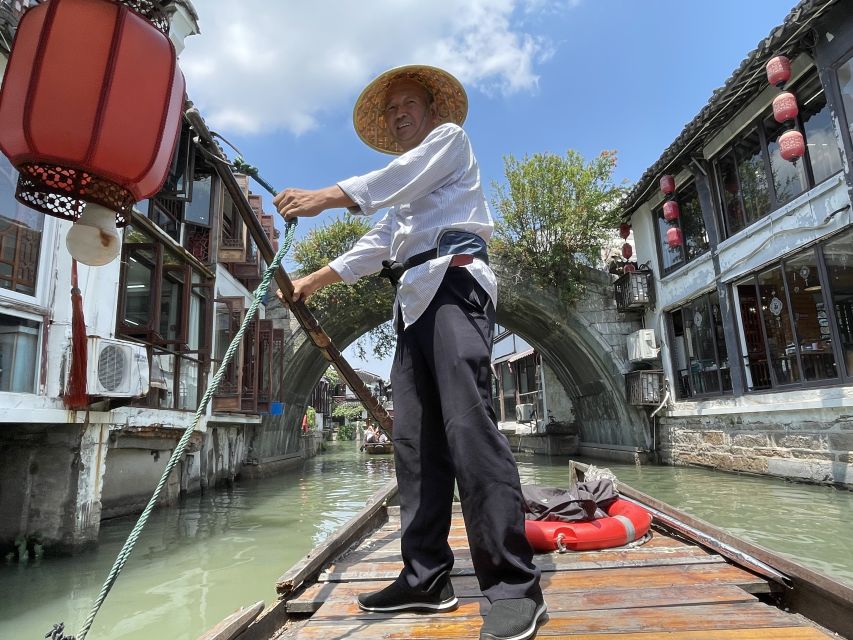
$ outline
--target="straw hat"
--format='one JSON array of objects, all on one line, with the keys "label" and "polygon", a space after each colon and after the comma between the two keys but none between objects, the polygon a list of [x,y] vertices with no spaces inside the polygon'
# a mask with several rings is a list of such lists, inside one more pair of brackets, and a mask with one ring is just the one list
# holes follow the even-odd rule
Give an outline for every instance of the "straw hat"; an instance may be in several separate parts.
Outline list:
[{"label": "straw hat", "polygon": [[360,138],[369,146],[381,152],[397,155],[403,151],[389,134],[384,120],[385,96],[388,88],[392,82],[401,79],[412,79],[423,85],[433,96],[437,112],[436,125],[451,122],[462,125],[467,115],[468,105],[467,95],[461,83],[453,76],[442,69],[425,65],[409,65],[394,68],[383,73],[373,80],[362,92],[356,102],[353,114],[354,127]]}]

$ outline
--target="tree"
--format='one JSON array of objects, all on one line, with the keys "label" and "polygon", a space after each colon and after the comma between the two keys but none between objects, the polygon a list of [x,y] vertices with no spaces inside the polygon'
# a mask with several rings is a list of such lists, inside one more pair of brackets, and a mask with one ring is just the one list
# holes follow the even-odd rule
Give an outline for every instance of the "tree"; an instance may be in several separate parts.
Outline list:
[{"label": "tree", "polygon": [[[341,218],[337,218],[325,225],[311,230],[306,237],[295,244],[293,257],[300,264],[300,275],[307,275],[325,266],[333,259],[352,248],[356,241],[372,227],[365,217],[346,214]],[[321,289],[308,299],[308,306],[321,322],[332,313],[337,319],[344,315],[356,316],[363,305],[372,305],[376,308],[391,308],[393,303],[393,290],[387,281],[376,275],[360,279],[355,285],[337,283]],[[367,340],[360,337],[355,346],[358,356],[364,360],[370,342],[374,354],[381,359],[393,352],[396,338],[389,323],[385,323],[367,332]]]},{"label": "tree", "polygon": [[618,223],[618,207],[626,188],[614,184],[612,175],[616,162],[616,152],[606,151],[587,163],[577,151],[569,150],[565,157],[547,153],[526,156],[520,161],[510,155],[504,158],[506,184],[493,184],[496,194],[493,204],[498,216],[492,250],[505,266],[536,281],[540,286],[557,288],[562,299],[568,302],[575,300],[583,291],[583,267],[599,266],[601,254]]}]

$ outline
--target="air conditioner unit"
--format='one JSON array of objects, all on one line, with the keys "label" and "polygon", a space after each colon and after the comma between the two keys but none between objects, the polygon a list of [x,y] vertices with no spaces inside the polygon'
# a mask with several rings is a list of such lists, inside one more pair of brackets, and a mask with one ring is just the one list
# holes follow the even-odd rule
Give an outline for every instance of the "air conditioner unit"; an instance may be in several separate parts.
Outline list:
[{"label": "air conditioner unit", "polygon": [[146,395],[149,390],[149,363],[145,345],[126,341],[90,336],[88,340],[87,375],[87,392],[90,396],[111,397],[138,397]]},{"label": "air conditioner unit", "polygon": [[515,408],[516,412],[516,422],[528,422],[533,421],[534,405],[530,403],[525,403],[523,404],[517,404]]},{"label": "air conditioner unit", "polygon": [[649,360],[655,360],[658,356],[660,350],[657,343],[654,331],[650,329],[643,329],[627,335],[627,344],[628,358],[630,362],[639,362]]}]

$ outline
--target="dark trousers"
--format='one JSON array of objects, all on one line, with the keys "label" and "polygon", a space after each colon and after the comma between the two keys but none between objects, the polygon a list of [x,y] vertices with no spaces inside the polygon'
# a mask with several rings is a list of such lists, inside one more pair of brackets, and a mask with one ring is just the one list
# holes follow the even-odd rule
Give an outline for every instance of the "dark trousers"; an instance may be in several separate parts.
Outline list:
[{"label": "dark trousers", "polygon": [[532,563],[532,550],[524,535],[522,500],[518,471],[506,438],[499,432],[491,400],[491,351],[495,312],[488,295],[465,269],[450,267],[439,290],[424,314],[406,330],[398,332],[396,352],[391,372],[395,414],[393,436],[396,471],[401,503],[403,572],[399,578],[414,588],[429,588],[442,573],[450,570],[455,560],[448,542],[454,486],[457,481],[474,567],[482,591],[489,600],[540,596],[539,571]]}]

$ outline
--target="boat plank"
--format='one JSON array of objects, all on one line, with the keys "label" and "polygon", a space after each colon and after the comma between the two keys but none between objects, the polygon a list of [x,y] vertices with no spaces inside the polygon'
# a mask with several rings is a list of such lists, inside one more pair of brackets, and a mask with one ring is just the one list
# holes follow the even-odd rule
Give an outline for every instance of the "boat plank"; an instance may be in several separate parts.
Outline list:
[{"label": "boat plank", "polygon": [[[639,589],[645,591],[670,588],[710,588],[721,585],[730,585],[752,593],[765,593],[770,590],[766,581],[736,567],[726,564],[698,566],[694,565],[679,566],[619,568],[600,570],[584,570],[573,572],[543,574],[542,584],[548,597],[565,595],[570,598],[579,591],[589,592]],[[303,611],[313,611],[318,608],[311,603],[321,603],[333,597],[340,599],[354,599],[358,593],[373,591],[386,587],[389,581],[363,581],[365,582],[318,583],[309,587],[299,596],[289,602],[288,606],[303,607]],[[477,580],[472,576],[453,577],[454,589],[458,597],[478,597],[482,595]]]},{"label": "boat plank", "polygon": [[[671,546],[654,545],[643,545],[638,547],[611,549],[606,549],[602,551],[575,551],[561,554],[553,553],[537,554],[532,561],[538,564],[542,558],[555,558],[554,562],[562,562],[569,563],[595,559],[593,558],[609,559],[658,556],[665,557],[707,557],[713,554],[700,547],[687,545]],[[338,562],[333,565],[337,571],[360,562],[391,562],[400,560],[400,544],[386,544],[376,545],[368,543],[352,553],[345,556]],[[471,553],[466,544],[465,548],[453,549],[453,554],[457,561],[471,558]]]},{"label": "boat plank", "polygon": [[[658,589],[622,589],[593,591],[581,590],[556,594],[549,593],[547,600],[550,612],[581,611],[728,603],[744,603],[757,601],[754,596],[733,585],[706,586],[662,587]],[[370,613],[361,611],[352,595],[338,596],[334,589],[326,595],[326,602],[299,603],[313,605],[315,609],[306,609],[300,612],[317,612],[313,619],[374,619],[381,617],[397,619],[423,617],[416,613]],[[452,613],[457,616],[482,615],[491,608],[487,598],[460,598],[460,606]]]},{"label": "boat plank", "polygon": [[[540,627],[537,637],[544,638],[556,636],[569,637],[583,633],[657,633],[677,631],[703,631],[707,638],[716,638],[716,630],[766,627],[779,628],[805,626],[805,622],[794,616],[760,603],[735,603],[731,604],[697,605],[565,612],[550,612],[548,621]],[[481,624],[481,617],[475,616],[462,618],[434,615],[420,619],[398,622],[381,619],[352,621],[348,622],[313,620],[297,633],[296,637],[305,640],[320,640],[345,637],[349,640],[382,638],[431,639],[469,638],[475,636]]]},{"label": "boat plank", "polygon": [[[573,572],[583,570],[598,570],[627,567],[704,565],[725,564],[726,560],[718,555],[703,555],[701,556],[673,557],[672,556],[645,558],[610,559],[564,562],[544,561],[540,560],[536,562],[542,573],[560,571]],[[393,579],[398,576],[402,567],[402,562],[362,562],[341,571],[332,570],[324,572],[318,579],[324,581],[356,581],[382,579]],[[457,562],[450,575],[474,575],[472,562]]]}]

